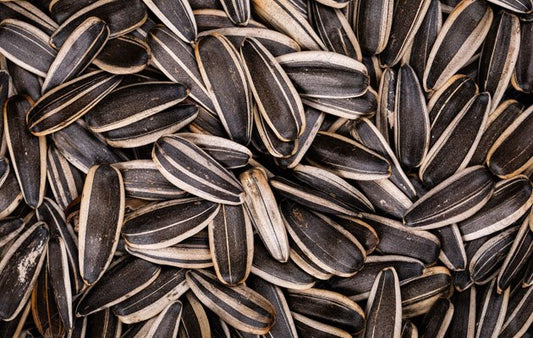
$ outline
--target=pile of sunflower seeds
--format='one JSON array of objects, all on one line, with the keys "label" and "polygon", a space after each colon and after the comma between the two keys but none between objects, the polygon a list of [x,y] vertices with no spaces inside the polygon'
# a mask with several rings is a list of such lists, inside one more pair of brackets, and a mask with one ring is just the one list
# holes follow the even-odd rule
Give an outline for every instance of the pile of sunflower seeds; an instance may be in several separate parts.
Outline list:
[{"label": "pile of sunflower seeds", "polygon": [[0,102],[2,106],[0,161],[0,337],[432,337],[532,337],[533,307],[533,0],[64,0],[0,1]]}]

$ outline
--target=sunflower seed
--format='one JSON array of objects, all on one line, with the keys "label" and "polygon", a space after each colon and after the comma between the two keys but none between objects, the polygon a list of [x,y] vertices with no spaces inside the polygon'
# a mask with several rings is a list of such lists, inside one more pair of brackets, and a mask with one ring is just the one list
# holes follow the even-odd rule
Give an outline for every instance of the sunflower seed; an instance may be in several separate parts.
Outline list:
[{"label": "sunflower seed", "polygon": [[319,321],[325,324],[331,325],[355,335],[359,334],[363,331],[365,324],[365,313],[355,302],[339,293],[321,289],[312,288],[305,290],[289,290],[287,297],[287,301],[291,310],[307,317],[311,319]]},{"label": "sunflower seed", "polygon": [[122,324],[115,315],[108,309],[103,310],[88,316],[87,325],[87,329],[86,336],[105,337],[116,337],[120,335],[122,330]]},{"label": "sunflower seed", "polygon": [[159,337],[163,335],[169,335],[172,337],[177,337],[183,306],[179,300],[167,306],[157,317],[156,317],[151,325],[150,329],[146,335],[146,337],[154,338],[155,337]]},{"label": "sunflower seed", "polygon": [[110,93],[121,82],[120,78],[101,71],[96,71],[73,79],[52,89],[44,94],[31,108],[28,112],[26,117],[29,129],[35,136],[44,136],[58,131],[68,126],[87,113]]},{"label": "sunflower seed", "polygon": [[87,130],[83,124],[78,123],[74,123],[59,131],[52,134],[52,139],[59,152],[75,167],[84,173],[88,172],[91,166],[104,163],[115,163],[127,160],[125,156],[106,145],[103,141]]},{"label": "sunflower seed", "polygon": [[185,42],[190,43],[196,40],[197,30],[196,24],[192,10],[188,1],[182,0],[175,1],[163,0],[142,0],[145,4],[163,23],[167,27],[177,36]]},{"label": "sunflower seed", "polygon": [[454,306],[449,300],[445,299],[438,299],[433,305],[429,311],[424,317],[421,326],[421,330],[422,332],[421,337],[425,338],[436,337],[440,338],[444,338],[452,319],[454,311]]},{"label": "sunflower seed", "polygon": [[363,268],[358,273],[351,277],[347,278],[333,277],[327,281],[328,289],[336,291],[348,296],[355,301],[359,301],[367,299],[377,276],[380,271],[389,267],[393,268],[397,273],[399,280],[402,282],[422,275],[424,268],[424,264],[420,261],[416,259],[403,256],[393,255],[377,256],[373,255],[368,257]]},{"label": "sunflower seed", "polygon": [[127,36],[121,36],[108,41],[101,51],[94,60],[93,64],[99,68],[111,74],[131,74],[139,72],[143,70],[148,66],[150,59],[150,51],[149,47],[145,41],[135,37],[126,35]]},{"label": "sunflower seed", "polygon": [[166,136],[159,139],[154,145],[152,157],[158,169],[169,181],[178,187],[190,193],[206,199],[213,202],[237,205],[243,203],[243,194],[242,187],[235,177],[204,151],[189,141],[178,136]]},{"label": "sunflower seed", "polygon": [[41,95],[41,78],[38,76],[26,70],[12,62],[6,59],[7,69],[11,77],[12,83],[12,90],[16,91],[19,95],[26,95],[30,97],[35,101],[39,99]]},{"label": "sunflower seed", "polygon": [[429,145],[430,132],[429,115],[424,100],[424,96],[416,75],[412,67],[408,65],[404,65],[399,69],[396,84],[395,102],[394,115],[395,113],[393,132],[394,130],[394,141],[397,158],[404,168],[409,169],[414,169],[420,165],[427,152]]},{"label": "sunflower seed", "polygon": [[174,199],[184,197],[186,192],[174,186],[164,178],[151,160],[134,160],[132,161],[116,163],[113,166],[121,171],[125,188],[125,192],[127,196],[150,200],[155,200]]},{"label": "sunflower seed", "polygon": [[243,65],[254,97],[259,109],[261,115],[277,137],[281,140],[287,142],[294,140],[301,135],[305,126],[305,117],[302,103],[293,85],[287,75],[273,56],[259,41],[253,38],[246,38],[241,46],[241,56],[244,61]]},{"label": "sunflower seed", "polygon": [[153,264],[140,259],[130,257],[126,257],[117,262],[100,278],[99,282],[90,287],[83,295],[78,304],[76,311],[76,316],[86,316],[119,303],[141,291],[150,285],[156,279],[160,272],[161,268]]},{"label": "sunflower seed", "polygon": [[508,288],[514,280],[518,279],[519,272],[525,268],[533,252],[532,247],[533,238],[531,233],[528,229],[531,222],[531,211],[529,217],[525,218],[520,227],[518,232],[498,274],[497,281],[497,289],[499,293],[501,293]]},{"label": "sunflower seed", "polygon": [[454,8],[444,23],[430,52],[424,73],[423,84],[426,91],[437,89],[442,85],[467,63],[484,40],[489,30],[493,18],[493,14],[492,10],[485,1],[477,0],[469,0],[462,2]]},{"label": "sunflower seed", "polygon": [[343,55],[331,52],[313,51],[300,52],[285,54],[276,58],[296,87],[301,96],[306,97],[326,98],[335,99],[357,97],[362,95],[368,90],[369,80],[366,68],[362,63]]},{"label": "sunflower seed", "polygon": [[305,105],[332,115],[349,119],[354,119],[363,116],[369,116],[374,114],[377,108],[377,93],[369,87],[367,91],[362,96],[343,99],[337,99],[310,97],[302,97],[302,101]]},{"label": "sunflower seed", "polygon": [[471,217],[458,224],[464,241],[470,241],[488,235],[492,234],[509,226],[515,222],[527,212],[533,203],[532,186],[530,181],[525,176],[517,176],[515,178],[499,182],[495,185],[495,189],[492,196],[482,209],[481,209]]},{"label": "sunflower seed", "polygon": [[[487,118],[491,103],[491,99],[489,94],[485,92],[473,97],[450,123],[435,142],[427,154],[422,163],[419,174],[422,181],[428,186],[434,186],[454,174],[466,168],[480,140],[486,124]],[[456,146],[457,142],[461,142],[461,148]]]},{"label": "sunflower seed", "polygon": [[249,20],[251,15],[250,6],[250,0],[239,0],[235,1],[225,0],[221,0],[221,4],[224,10],[230,19],[235,25],[242,26],[246,26]]},{"label": "sunflower seed", "polygon": [[198,269],[212,267],[213,263],[210,251],[207,231],[200,231],[200,232],[192,236],[173,246],[157,249],[139,249],[128,246],[126,246],[126,251],[135,256],[156,264],[172,266],[181,268]]},{"label": "sunflower seed", "polygon": [[[391,168],[389,163],[386,159],[357,142],[336,134],[319,132],[316,137],[306,156],[309,161],[316,166],[329,170],[341,177],[350,179],[365,180],[372,180],[385,178],[389,177]],[[335,152],[331,151],[335,148]]]},{"label": "sunflower seed", "polygon": [[417,74],[419,79],[423,78],[424,71],[429,54],[433,45],[442,26],[442,18],[441,3],[437,0],[430,0],[430,5],[420,26],[412,41],[411,50],[409,54],[403,56],[409,56],[409,62]]},{"label": "sunflower seed", "polygon": [[16,218],[9,218],[0,221],[0,247],[6,246],[10,242],[21,233],[24,228],[24,223],[22,219]]},{"label": "sunflower seed", "polygon": [[236,48],[239,48],[243,40],[248,37],[255,38],[263,44],[269,51],[272,55],[276,57],[281,55],[300,51],[301,49],[300,45],[290,37],[274,30],[267,29],[263,27],[252,27],[249,24],[248,27],[227,27],[210,30],[200,33],[199,37],[206,35],[217,33],[223,35],[231,41]]},{"label": "sunflower seed", "polygon": [[365,337],[399,337],[401,332],[402,308],[399,279],[394,268],[386,268],[378,273],[371,289],[366,309],[367,321],[364,334]]},{"label": "sunflower seed", "polygon": [[449,269],[455,271],[460,271],[465,270],[467,262],[466,254],[462,239],[461,233],[457,224],[451,224],[451,225],[436,229],[432,232],[439,238],[441,245],[441,251],[439,255],[439,260]]},{"label": "sunflower seed", "polygon": [[527,334],[526,333],[531,326],[533,319],[533,313],[532,309],[533,301],[533,290],[531,287],[527,288],[522,288],[519,286],[512,291],[505,316],[505,320],[498,337],[506,338],[509,337],[519,337]]},{"label": "sunflower seed", "polygon": [[268,282],[281,287],[293,289],[307,289],[313,286],[316,280],[310,275],[302,270],[291,260],[285,263],[281,263],[271,257],[265,247],[260,241],[256,240],[254,246],[253,264],[251,270],[252,274],[258,276]]},{"label": "sunflower seed", "polygon": [[32,136],[26,128],[26,114],[30,108],[32,103],[31,99],[21,96],[14,96],[7,100],[4,106],[3,116],[5,133],[9,152],[12,163],[13,169],[15,173],[25,201],[30,207],[35,208],[41,204],[44,197],[46,182],[46,139],[42,136],[37,138]]},{"label": "sunflower seed", "polygon": [[383,254],[402,255],[418,259],[428,266],[436,261],[440,250],[440,244],[438,238],[429,232],[413,229],[403,226],[400,222],[375,215],[365,214],[362,219],[369,224],[377,233],[379,240],[377,251]]},{"label": "sunflower seed", "polygon": [[449,298],[452,290],[452,277],[447,269],[441,266],[426,268],[422,276],[413,278],[407,281],[401,285],[402,314],[403,318],[411,318],[429,312],[433,304],[440,298]]},{"label": "sunflower seed", "polygon": [[108,165],[92,166],[87,175],[84,186],[81,200],[79,222],[79,261],[80,273],[86,285],[92,285],[100,279],[110,264],[117,247],[124,215],[125,195],[122,177],[119,170]]},{"label": "sunflower seed", "polygon": [[394,120],[396,115],[395,111],[396,107],[396,90],[397,72],[392,68],[386,68],[383,72],[379,83],[378,104],[377,111],[375,117],[375,125],[385,140],[390,145],[391,149],[394,149],[394,139],[393,130]]},{"label": "sunflower seed", "polygon": [[325,46],[318,35],[315,32],[304,16],[299,13],[297,7],[292,4],[290,0],[276,0],[272,1],[262,0],[251,0],[252,8],[255,14],[261,19],[277,30],[291,37],[305,49],[312,50],[326,50]]},{"label": "sunflower seed", "polygon": [[520,43],[520,22],[517,16],[503,11],[497,13],[483,45],[479,61],[478,80],[481,90],[490,92],[492,100],[491,111],[497,107],[508,85],[515,68],[516,61],[517,61]]},{"label": "sunflower seed", "polygon": [[188,291],[182,301],[183,307],[179,330],[179,337],[188,338],[198,337],[203,338],[212,337],[210,326],[207,315],[202,305],[192,291]]},{"label": "sunflower seed", "polygon": [[[213,33],[202,37],[195,46],[195,53],[199,69],[207,89],[212,94],[213,102],[218,115],[221,120],[228,135],[234,140],[242,144],[247,145],[250,140],[252,128],[251,95],[247,82],[243,67],[237,50],[227,38],[217,33]],[[228,84],[226,72],[231,72],[238,80]]]},{"label": "sunflower seed", "polygon": [[518,117],[510,126],[506,128],[498,139],[494,142],[487,155],[487,164],[492,172],[503,179],[510,178],[519,174],[533,165],[533,147],[530,142],[522,142],[532,128],[533,118],[533,106],[531,106]]},{"label": "sunflower seed", "polygon": [[229,324],[242,331],[254,334],[266,334],[275,322],[275,315],[274,308],[271,303],[262,296],[251,289],[243,285],[231,287],[219,283],[214,275],[206,271],[200,270],[186,272],[186,277],[191,289],[203,304],[215,313],[223,320]]},{"label": "sunflower seed", "polygon": [[494,190],[494,180],[491,174],[484,167],[478,166],[474,166],[465,169],[451,176],[436,186],[414,203],[404,215],[404,222],[407,226],[428,229],[438,228],[447,225],[465,220],[477,212],[488,202]]},{"label": "sunflower seed", "polygon": [[125,239],[128,246],[139,249],[148,249],[152,250],[172,246],[197,233],[207,226],[219,212],[219,206],[220,205],[196,198],[182,198],[184,199],[171,200],[148,205],[126,216],[122,229],[122,235]]},{"label": "sunflower seed", "polygon": [[531,63],[527,60],[530,60],[531,51],[533,47],[531,43],[531,38],[533,30],[533,21],[521,22],[521,32],[520,47],[514,73],[511,79],[511,83],[514,88],[520,92],[529,93],[533,93],[533,83],[531,75],[532,74]]},{"label": "sunflower seed", "polygon": [[19,337],[30,312],[31,308],[31,301],[28,301],[26,306],[20,312],[17,317],[10,321],[9,322],[5,321],[0,322],[0,335],[6,337],[12,336],[13,337]]},{"label": "sunflower seed", "polygon": [[348,338],[353,336],[345,331],[330,325],[322,323],[295,312],[291,312],[297,330],[298,336],[303,337],[333,337]]},{"label": "sunflower seed", "polygon": [[103,136],[108,144],[114,147],[129,148],[138,147],[146,145],[150,145],[162,136],[170,134],[179,130],[186,126],[198,116],[198,107],[194,105],[188,105],[180,104],[156,114],[142,119],[125,126],[102,133]]},{"label": "sunflower seed", "polygon": [[241,205],[237,206],[221,205],[219,211],[210,222],[208,226],[209,244],[217,277],[220,282],[230,285],[235,285],[243,283],[247,278],[250,272],[254,255],[253,232],[251,222],[246,211]]},{"label": "sunflower seed", "polygon": [[362,244],[366,251],[367,255],[371,254],[377,247],[379,240],[376,232],[370,225],[358,218],[340,215],[332,218],[336,222],[349,232]]},{"label": "sunflower seed", "polygon": [[0,219],[3,219],[10,215],[19,205],[23,198],[20,188],[17,181],[16,176],[12,168],[10,167],[9,162],[6,158],[0,158],[0,183]]},{"label": "sunflower seed", "polygon": [[474,338],[476,317],[476,287],[472,287],[464,292],[455,294],[451,300],[454,306],[454,312],[452,321],[449,327],[448,334],[449,337],[457,337]]},{"label": "sunflower seed", "polygon": [[350,26],[350,24],[340,9],[330,7],[320,1],[309,2],[309,14],[310,20],[318,34],[326,46],[327,50],[348,56],[362,62],[362,52],[354,32]]},{"label": "sunflower seed", "polygon": [[393,20],[393,14],[394,4],[392,0],[369,1],[367,0],[359,0],[354,3],[354,16],[353,29],[363,50],[366,54],[373,55],[381,53],[386,47],[389,37]]},{"label": "sunflower seed", "polygon": [[0,294],[0,318],[7,321],[14,319],[25,306],[32,290],[32,287],[36,280],[46,257],[46,253],[47,243],[49,239],[49,233],[44,222],[37,222],[29,227],[17,238],[9,248],[0,261]]},{"label": "sunflower seed", "polygon": [[[205,1],[201,0],[203,5],[199,8],[194,8],[193,3],[193,1],[189,1],[194,10],[193,12],[199,33],[198,36],[202,33],[217,29],[226,28],[246,29],[247,28],[267,28],[262,23],[258,22],[253,19],[249,19],[246,27],[235,27],[235,24],[231,20],[227,13],[223,10],[222,6],[206,6]],[[216,1],[217,5],[220,5],[220,1]]]},{"label": "sunflower seed", "polygon": [[476,324],[476,338],[487,337],[496,337],[500,331],[504,321],[510,294],[510,287],[501,293],[503,294],[497,292],[496,282],[494,279],[483,295],[482,307],[478,309],[479,315]]},{"label": "sunflower seed", "polygon": [[95,17],[90,17],[78,26],[67,39],[58,53],[48,70],[42,86],[42,92],[44,93],[57,86],[72,79],[87,67],[102,49],[108,40],[109,30],[106,23],[100,19]]},{"label": "sunflower seed", "polygon": [[338,215],[358,216],[359,214],[356,208],[355,208],[350,204],[338,199],[334,194],[330,194],[322,190],[316,189],[311,186],[304,186],[280,177],[275,177],[270,180],[271,186],[281,195],[302,205],[317,211],[329,214]]},{"label": "sunflower seed", "polygon": [[129,33],[142,25],[147,20],[147,13],[145,8],[140,0],[136,0],[126,4],[118,0],[99,0],[86,6],[69,16],[54,32],[50,38],[50,45],[55,48],[60,48],[75,29],[77,27],[89,17],[98,17],[107,23],[110,33],[109,38],[114,38]]},{"label": "sunflower seed", "polygon": [[[32,73],[41,77],[45,77],[48,70],[53,61],[56,56],[56,51],[48,45],[49,36],[39,29],[25,22],[14,19],[6,19],[1,22],[0,27],[0,52],[11,61],[22,68]],[[39,57],[34,56],[39,55]]]},{"label": "sunflower seed", "polygon": [[54,237],[56,238],[51,238],[48,244],[47,259],[48,260],[47,264],[50,276],[52,287],[57,305],[58,311],[65,327],[70,330],[73,326],[73,317],[72,298],[71,285],[69,271],[69,265],[65,241],[60,237]]},{"label": "sunflower seed", "polygon": [[430,0],[419,0],[415,1],[401,0],[394,6],[392,22],[388,42],[386,47],[380,55],[380,61],[381,65],[391,67],[397,64],[407,51],[427,12],[430,4]]},{"label": "sunflower seed", "polygon": [[194,55],[194,51],[191,46],[178,38],[167,28],[160,25],[158,25],[150,30],[147,38],[147,42],[152,53],[151,60],[157,68],[163,72],[171,81],[182,84],[188,87],[190,91],[190,95],[195,101],[212,114],[215,114],[216,110],[212,101],[211,95],[205,87],[200,74]]},{"label": "sunflower seed", "polygon": [[408,196],[403,193],[390,179],[378,179],[380,180],[366,181],[357,181],[356,186],[363,192],[373,205],[375,205],[376,209],[388,216],[395,218],[400,219],[403,215],[412,205],[412,203]]},{"label": "sunflower seed", "polygon": [[529,13],[533,11],[533,3],[529,0],[489,0],[489,2],[493,3],[499,6],[517,13]]},{"label": "sunflower seed", "polygon": [[31,306],[32,316],[38,333],[42,336],[46,335],[60,337],[64,335],[66,331],[60,316],[55,299],[52,288],[48,269],[43,268],[36,280],[31,293]]},{"label": "sunflower seed", "polygon": [[122,87],[112,92],[100,101],[97,105],[92,108],[87,116],[87,122],[90,129],[94,132],[104,132],[127,126],[139,119],[147,118],[164,110],[172,107],[183,100],[188,94],[187,90],[183,85],[166,82],[145,82],[147,83],[135,84]]},{"label": "sunflower seed", "polygon": [[[304,271],[309,275],[317,279],[324,280],[329,280],[333,275],[332,273],[328,272],[321,268],[317,265],[308,257],[305,254],[298,246],[294,245],[290,249],[290,260],[295,263],[298,267]],[[291,244],[293,243],[291,240]]]},{"label": "sunflower seed", "polygon": [[33,25],[48,34],[52,34],[57,29],[58,25],[45,13],[37,6],[33,5],[30,1],[21,1],[13,2],[9,1],[0,3],[0,21],[7,19],[12,18],[27,22]]},{"label": "sunflower seed", "polygon": [[252,276],[247,280],[250,287],[268,300],[274,307],[276,315],[276,320],[269,332],[264,336],[272,338],[280,336],[289,338],[293,338],[297,337],[296,328],[288,305],[282,289],[258,277]]},{"label": "sunflower seed", "polygon": [[122,323],[129,324],[140,322],[148,319],[159,313],[174,302],[184,294],[189,288],[185,281],[185,276],[186,270],[167,267],[163,267],[158,277],[147,287],[138,293],[117,304],[112,307],[113,313],[118,316]]},{"label": "sunflower seed", "polygon": [[391,177],[388,179],[395,184],[409,199],[414,199],[416,195],[416,192],[403,170],[393,151],[386,140],[377,128],[373,125],[371,121],[366,118],[362,118],[353,122],[350,133],[353,138],[374,151],[385,157],[391,164]]},{"label": "sunflower seed", "polygon": [[475,284],[482,285],[487,283],[497,275],[505,257],[508,253],[519,228],[515,226],[510,228],[487,240],[479,248],[469,260],[469,272],[472,280]]},{"label": "sunflower seed", "polygon": [[[326,217],[307,210],[293,202],[287,201],[281,204],[281,209],[289,235],[296,244],[305,254],[309,258],[317,265],[328,272],[341,276],[351,276],[361,269],[366,257],[365,250],[355,237],[332,220]],[[336,246],[327,245],[335,240]],[[343,251],[343,255],[338,254]]]}]

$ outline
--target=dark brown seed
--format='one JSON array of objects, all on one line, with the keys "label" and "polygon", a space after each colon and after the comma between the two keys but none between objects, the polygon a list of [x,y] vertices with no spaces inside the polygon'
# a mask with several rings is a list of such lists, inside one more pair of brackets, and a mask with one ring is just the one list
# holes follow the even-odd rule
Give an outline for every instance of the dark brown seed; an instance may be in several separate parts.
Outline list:
[{"label": "dark brown seed", "polygon": [[107,72],[113,74],[131,74],[140,72],[148,66],[150,61],[150,48],[144,40],[131,36],[128,35],[115,38],[107,42],[105,46],[94,60],[94,65]]}]

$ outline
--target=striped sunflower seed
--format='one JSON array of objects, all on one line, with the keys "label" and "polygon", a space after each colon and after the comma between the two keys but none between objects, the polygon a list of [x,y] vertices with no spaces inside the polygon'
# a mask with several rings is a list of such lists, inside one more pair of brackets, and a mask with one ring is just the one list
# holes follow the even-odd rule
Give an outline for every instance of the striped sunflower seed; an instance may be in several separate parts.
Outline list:
[{"label": "striped sunflower seed", "polygon": [[359,334],[363,331],[365,324],[365,314],[359,305],[347,297],[339,293],[332,291],[313,288],[303,290],[289,290],[287,297],[287,301],[291,310],[312,319],[341,329],[355,335]]},{"label": "striped sunflower seed", "polygon": [[18,207],[20,203],[23,199],[23,195],[20,190],[13,168],[9,165],[9,161],[5,158],[0,158],[0,198],[0,219],[3,219],[12,214],[14,210]]},{"label": "striped sunflower seed", "polygon": [[507,88],[512,75],[514,71],[518,55],[520,44],[520,22],[518,16],[502,11],[496,14],[481,50],[479,63],[478,78],[481,90],[489,92],[492,98],[491,111],[497,107]]},{"label": "striped sunflower seed", "polygon": [[204,229],[216,216],[220,209],[218,204],[196,198],[184,198],[180,199],[165,201],[148,205],[127,215],[124,220],[122,228],[122,234],[128,246],[139,249],[148,249],[152,250],[171,246],[180,242]]},{"label": "striped sunflower seed", "polygon": [[235,1],[231,0],[222,0],[220,2],[224,10],[230,19],[235,25],[242,26],[247,26],[249,20],[251,15],[250,2],[249,0],[239,0]]},{"label": "striped sunflower seed", "polygon": [[[263,24],[253,19],[249,19],[246,27],[236,27],[228,15],[223,9],[222,6],[207,6],[203,0],[202,3],[197,9],[192,6],[194,10],[193,12],[198,29],[200,33],[199,36],[204,32],[216,29],[227,28],[236,28],[240,29],[245,28],[267,28]],[[220,5],[220,1],[216,1],[216,5]],[[194,0],[189,2],[193,5]]]},{"label": "striped sunflower seed", "polygon": [[451,225],[439,228],[434,230],[433,233],[438,237],[441,244],[441,251],[439,255],[439,260],[449,269],[455,271],[461,271],[465,270],[467,263],[467,259],[461,233],[457,224],[451,224]]},{"label": "striped sunflower seed", "polygon": [[21,1],[13,2],[9,1],[0,3],[0,21],[9,18],[15,18],[30,23],[46,33],[51,35],[56,30],[58,26],[56,22],[40,9],[29,1]]},{"label": "striped sunflower seed", "polygon": [[454,8],[444,23],[430,52],[424,74],[423,80],[423,84],[426,91],[437,89],[442,85],[467,63],[481,45],[489,31],[493,16],[492,10],[485,1],[477,0],[471,0],[467,1],[463,1]]},{"label": "striped sunflower seed", "polygon": [[476,338],[487,337],[495,337],[500,331],[503,325],[510,295],[510,288],[508,288],[502,292],[497,292],[496,281],[493,280],[483,295],[483,299],[481,303],[481,307],[476,309],[478,313],[476,323]]},{"label": "striped sunflower seed", "polygon": [[63,84],[57,86],[47,92],[34,103],[28,112],[26,118],[29,130],[36,136],[42,136],[54,133],[68,126],[87,113],[110,93],[115,88],[120,84],[121,80],[120,78],[101,71],[95,71],[73,79]]},{"label": "striped sunflower seed", "polygon": [[13,96],[4,103],[3,116],[4,128],[7,145],[12,163],[13,170],[16,176],[25,201],[30,207],[35,208],[39,206],[42,202],[44,197],[46,182],[46,138],[42,136],[38,137],[32,137],[26,127],[26,115],[30,108],[33,102],[28,97],[20,96]]},{"label": "striped sunflower seed", "polygon": [[143,290],[156,280],[161,270],[161,268],[149,262],[129,256],[121,259],[108,269],[98,282],[88,289],[81,297],[76,309],[76,316],[86,316],[117,304]]},{"label": "striped sunflower seed", "polygon": [[235,205],[243,203],[243,194],[242,187],[236,178],[213,158],[200,148],[189,141],[178,136],[166,136],[159,139],[154,145],[152,157],[158,169],[171,183],[184,190],[192,194],[206,199],[212,202],[230,204]]},{"label": "striped sunflower seed", "polygon": [[[201,37],[195,46],[195,54],[199,70],[207,89],[212,94],[212,101],[215,107],[217,114],[230,138],[235,141],[244,145],[248,144],[251,138],[253,118],[252,113],[252,100],[249,86],[246,77],[243,65],[237,50],[229,40],[224,36],[217,33]],[[228,83],[227,78],[227,72],[234,74],[236,80]]]},{"label": "striped sunflower seed", "polygon": [[392,0],[369,1],[367,0],[359,0],[354,3],[353,24],[353,28],[363,51],[370,55],[375,55],[381,53],[387,45],[392,25],[394,4]]},{"label": "striped sunflower seed", "polygon": [[185,338],[199,337],[204,338],[211,337],[211,329],[206,312],[199,300],[190,290],[182,300],[183,307],[179,330],[179,337],[187,337]]},{"label": "striped sunflower seed", "polygon": [[32,291],[30,301],[32,314],[37,332],[43,336],[45,335],[56,336],[63,336],[66,331],[59,313],[51,285],[50,276],[47,269],[43,268],[38,276]]},{"label": "striped sunflower seed", "polygon": [[[387,160],[375,152],[355,141],[339,135],[331,133],[319,132],[316,136],[314,142],[307,152],[306,159],[314,165],[331,171],[341,177],[349,179],[362,180],[373,180],[387,178],[391,175],[391,166]],[[331,149],[335,149],[334,153]]]},{"label": "striped sunflower seed", "polygon": [[253,262],[251,270],[252,274],[258,276],[264,280],[277,286],[292,289],[307,289],[311,287],[315,284],[315,278],[304,271],[294,262],[290,259],[288,262],[282,263],[272,258],[265,247],[260,241],[256,240],[254,244],[254,251]]},{"label": "striped sunflower seed", "polygon": [[309,2],[309,14],[310,20],[319,36],[326,46],[327,50],[348,56],[362,62],[362,52],[355,34],[351,27],[349,22],[340,9],[331,7],[323,3],[323,1],[313,1]]},{"label": "striped sunflower seed", "polygon": [[454,294],[454,296],[451,300],[454,306],[454,314],[447,334],[450,336],[465,337],[471,338],[475,337],[476,305],[476,287],[472,287],[464,292]]},{"label": "striped sunflower seed", "polygon": [[82,72],[94,59],[102,49],[108,40],[109,34],[109,30],[106,23],[102,20],[96,17],[90,17],[78,26],[67,39],[47,71],[46,77],[42,85],[42,92],[45,93],[49,90],[59,85],[72,79],[78,74]]},{"label": "striped sunflower seed", "polygon": [[150,48],[152,55],[151,62],[173,82],[180,83],[189,88],[191,98],[199,104],[209,112],[215,114],[216,110],[212,101],[211,95],[203,83],[197,63],[194,56],[194,51],[192,47],[177,37],[167,28],[161,25],[157,25],[149,31],[147,42]]},{"label": "striped sunflower seed", "polygon": [[531,183],[525,176],[518,176],[514,178],[498,182],[495,186],[494,192],[486,204],[477,212],[472,216],[458,224],[464,241],[471,241],[497,232],[511,225],[523,216],[529,209],[533,202],[533,188]]},{"label": "striped sunflower seed", "polygon": [[39,99],[41,95],[41,78],[38,76],[26,70],[12,62],[6,59],[6,67],[11,77],[12,85],[11,90],[15,90],[18,94],[22,95],[26,95],[30,97],[35,101]]},{"label": "striped sunflower seed", "polygon": [[298,336],[303,337],[312,337],[316,336],[333,337],[348,338],[353,336],[346,331],[330,325],[319,322],[308,317],[295,312],[291,312],[297,330]]},{"label": "striped sunflower seed", "polygon": [[186,269],[180,269],[167,267],[163,267],[159,275],[149,286],[132,296],[112,307],[113,313],[119,318],[122,323],[129,324],[140,322],[149,319],[161,312],[182,296],[189,288],[185,280]]},{"label": "striped sunflower seed", "polygon": [[122,324],[115,315],[108,309],[104,309],[87,317],[86,330],[85,334],[91,336],[116,336],[121,334],[122,330]]},{"label": "striped sunflower seed", "polygon": [[400,285],[397,273],[393,268],[386,268],[379,272],[371,289],[366,309],[367,322],[365,328],[364,337],[399,337],[402,323],[402,304],[400,290]]},{"label": "striped sunflower seed", "polygon": [[529,56],[533,47],[531,43],[531,38],[533,30],[533,21],[521,22],[521,30],[520,47],[514,73],[511,79],[511,83],[514,88],[520,92],[529,93],[533,93],[533,82],[531,74],[532,71],[530,65]]},{"label": "striped sunflower seed", "polygon": [[[46,74],[57,54],[55,50],[48,45],[49,36],[39,29],[24,21],[13,19],[5,19],[0,24],[0,52],[11,61],[22,68],[32,73],[41,77],[46,77]],[[34,56],[39,55],[39,57]]]},{"label": "striped sunflower seed", "polygon": [[143,0],[144,4],[154,13],[157,18],[177,36],[185,42],[190,43],[196,40],[197,32],[197,28],[196,23],[192,9],[188,1],[184,0],[173,1],[167,0]]},{"label": "striped sunflower seed", "polygon": [[438,228],[447,225],[465,220],[481,209],[489,200],[494,190],[494,179],[490,173],[484,167],[478,166],[474,166],[463,170],[451,176],[433,188],[424,195],[411,206],[404,215],[404,222],[407,226],[428,229]]},{"label": "striped sunflower seed", "polygon": [[50,37],[50,45],[55,48],[60,49],[67,39],[76,28],[89,17],[98,17],[107,23],[110,33],[109,38],[114,38],[128,33],[134,30],[145,22],[147,18],[147,14],[146,9],[140,0],[135,0],[127,5],[119,0],[99,0],[86,6],[69,16],[54,32]]},{"label": "striped sunflower seed", "polygon": [[69,271],[69,265],[65,241],[60,237],[54,237],[56,238],[51,238],[48,244],[47,259],[48,260],[47,264],[53,291],[55,296],[55,300],[57,304],[58,311],[66,329],[70,329],[74,326],[73,319],[73,310],[71,285]]},{"label": "striped sunflower seed", "polygon": [[225,284],[232,285],[242,284],[247,278],[250,272],[254,255],[253,230],[248,214],[242,205],[235,206],[227,205],[221,205],[217,213],[209,223],[208,228],[209,244],[216,274],[219,281]]},{"label": "striped sunflower seed", "polygon": [[285,54],[276,58],[289,77],[296,87],[300,95],[304,97],[311,97],[337,99],[356,97],[363,95],[367,91],[369,84],[369,80],[366,68],[362,63],[349,57],[337,53],[320,51],[307,51]]},{"label": "striped sunflower seed", "polygon": [[275,57],[294,52],[299,52],[301,49],[300,45],[290,37],[282,33],[262,27],[253,27],[250,24],[246,27],[227,27],[210,30],[200,33],[199,37],[210,34],[218,33],[223,35],[231,41],[236,48],[239,48],[243,40],[248,37],[255,38],[263,44],[269,51]]},{"label": "striped sunflower seed", "polygon": [[422,333],[421,337],[427,338],[434,337],[444,338],[452,319],[454,312],[454,305],[447,299],[439,299],[434,303],[429,312],[424,315],[422,324],[420,325]]},{"label": "striped sunflower seed", "polygon": [[140,39],[133,36],[125,35],[109,40],[94,60],[93,64],[99,68],[111,74],[131,74],[139,72],[145,69],[148,65],[150,61],[150,49],[144,39]]},{"label": "striped sunflower seed", "polygon": [[312,50],[325,50],[327,49],[322,41],[305,17],[299,13],[298,8],[289,0],[276,0],[272,1],[262,0],[251,0],[252,8],[254,12],[259,18],[266,22],[271,26],[292,38],[305,49]]},{"label": "striped sunflower seed", "polygon": [[49,232],[45,223],[41,222],[37,222],[26,229],[13,243],[9,248],[0,261],[0,294],[0,318],[7,321],[14,319],[25,306],[26,302],[29,298],[34,284],[37,279],[46,256],[47,245],[49,238]]},{"label": "striped sunflower seed", "polygon": [[275,313],[273,305],[261,295],[244,285],[236,286],[232,287],[223,285],[217,281],[216,276],[206,271],[200,270],[186,272],[186,277],[190,287],[193,292],[203,304],[215,313],[223,320],[241,331],[254,334],[266,334],[275,322]]},{"label": "striped sunflower seed", "polygon": [[531,13],[533,10],[533,3],[529,0],[489,0],[489,2],[493,3],[501,7],[517,13]]},{"label": "striped sunflower seed", "polygon": [[533,295],[533,290],[531,287],[527,288],[516,287],[511,293],[505,317],[504,323],[500,331],[499,337],[505,338],[525,335],[533,319],[532,303]]},{"label": "striped sunflower seed", "polygon": [[523,141],[532,127],[533,117],[533,106],[530,106],[527,110],[520,114],[520,116],[504,130],[500,137],[494,142],[487,155],[487,165],[492,172],[503,179],[511,178],[523,172],[533,165],[533,147],[530,142]]},{"label": "striped sunflower seed", "polygon": [[117,247],[119,239],[121,226],[124,218],[125,196],[123,181],[119,170],[108,165],[91,166],[86,178],[83,190],[79,214],[79,261],[80,273],[86,285],[93,285],[101,278],[109,266]]}]

